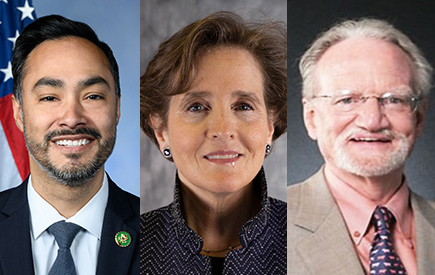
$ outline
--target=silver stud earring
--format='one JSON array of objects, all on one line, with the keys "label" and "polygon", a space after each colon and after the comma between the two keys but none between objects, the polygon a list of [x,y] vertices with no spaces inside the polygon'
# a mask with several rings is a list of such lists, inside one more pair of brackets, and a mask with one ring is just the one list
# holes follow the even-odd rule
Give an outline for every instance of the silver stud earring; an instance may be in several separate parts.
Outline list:
[{"label": "silver stud earring", "polygon": [[265,152],[266,156],[270,154],[271,150],[271,146],[268,144],[266,144],[266,148]]},{"label": "silver stud earring", "polygon": [[168,159],[172,157],[172,155],[169,147],[165,147],[163,150],[163,153],[164,157]]}]

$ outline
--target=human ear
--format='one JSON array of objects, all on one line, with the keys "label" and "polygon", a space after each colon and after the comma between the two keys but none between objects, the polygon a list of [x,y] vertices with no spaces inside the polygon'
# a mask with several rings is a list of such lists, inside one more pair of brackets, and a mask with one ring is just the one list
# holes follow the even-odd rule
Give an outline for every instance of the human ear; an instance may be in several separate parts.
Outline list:
[{"label": "human ear", "polygon": [[156,115],[150,115],[150,120],[153,127],[154,133],[157,140],[159,144],[160,151],[162,152],[165,147],[170,146],[169,142],[168,131],[167,133],[167,128],[164,124],[164,122],[160,116]]},{"label": "human ear", "polygon": [[120,108],[121,101],[120,100],[120,95],[117,100],[116,119],[116,124],[118,125],[121,113]]},{"label": "human ear", "polygon": [[421,134],[425,120],[425,115],[427,107],[427,102],[425,101],[419,107],[416,112],[416,136],[418,136]]},{"label": "human ear", "polygon": [[274,123],[275,119],[274,120],[275,115],[274,114],[270,114],[272,115],[269,115],[268,124],[268,131],[267,140],[267,144],[271,145],[273,140],[274,129],[275,129]]},{"label": "human ear", "polygon": [[303,117],[305,126],[307,130],[307,132],[311,139],[316,140],[317,140],[317,130],[315,117],[317,114],[316,110],[314,107],[312,102],[304,97],[302,100],[303,108]]},{"label": "human ear", "polygon": [[15,121],[16,125],[21,132],[23,132],[23,123],[22,118],[23,120],[22,110],[19,102],[18,99],[16,99],[14,95],[11,96],[13,108],[13,114]]}]

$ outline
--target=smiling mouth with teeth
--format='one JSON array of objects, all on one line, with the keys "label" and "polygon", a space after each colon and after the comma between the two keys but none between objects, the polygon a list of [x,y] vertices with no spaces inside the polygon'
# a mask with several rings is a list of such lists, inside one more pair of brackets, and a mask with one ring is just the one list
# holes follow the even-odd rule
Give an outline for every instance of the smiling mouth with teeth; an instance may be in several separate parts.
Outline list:
[{"label": "smiling mouth with teeth", "polygon": [[353,139],[352,140],[352,141],[359,142],[382,142],[384,143],[389,142],[391,141],[387,139],[383,139],[369,138],[355,138]]},{"label": "smiling mouth with teeth", "polygon": [[231,155],[218,155],[204,156],[208,159],[232,159],[237,157],[241,154],[233,154]]},{"label": "smiling mouth with teeth", "polygon": [[87,139],[74,140],[70,140],[64,139],[66,140],[59,140],[55,141],[56,144],[60,146],[71,147],[76,147],[83,146],[91,142]]}]

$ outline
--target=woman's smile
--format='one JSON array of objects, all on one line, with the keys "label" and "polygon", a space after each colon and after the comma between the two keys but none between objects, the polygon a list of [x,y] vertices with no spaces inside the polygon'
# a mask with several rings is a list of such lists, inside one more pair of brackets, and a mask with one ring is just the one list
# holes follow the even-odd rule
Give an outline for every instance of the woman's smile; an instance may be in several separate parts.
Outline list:
[{"label": "woman's smile", "polygon": [[203,157],[214,164],[229,164],[234,167],[236,162],[240,159],[243,155],[235,151],[230,151],[220,150],[222,151],[217,151],[211,152]]}]

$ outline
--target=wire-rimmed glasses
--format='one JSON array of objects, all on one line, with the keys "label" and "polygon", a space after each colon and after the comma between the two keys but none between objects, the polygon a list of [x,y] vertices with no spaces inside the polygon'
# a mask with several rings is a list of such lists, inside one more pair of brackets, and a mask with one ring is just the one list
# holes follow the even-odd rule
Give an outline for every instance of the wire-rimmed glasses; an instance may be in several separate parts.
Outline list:
[{"label": "wire-rimmed glasses", "polygon": [[380,96],[372,95],[367,96],[356,93],[345,93],[333,95],[321,95],[313,96],[312,99],[329,99],[333,109],[339,112],[348,113],[357,112],[360,108],[367,100],[371,98],[375,98],[383,109],[384,113],[412,113],[418,108],[418,104],[420,100],[418,96],[411,94],[397,93],[391,92],[387,92]]}]

